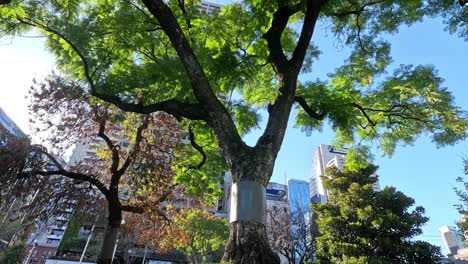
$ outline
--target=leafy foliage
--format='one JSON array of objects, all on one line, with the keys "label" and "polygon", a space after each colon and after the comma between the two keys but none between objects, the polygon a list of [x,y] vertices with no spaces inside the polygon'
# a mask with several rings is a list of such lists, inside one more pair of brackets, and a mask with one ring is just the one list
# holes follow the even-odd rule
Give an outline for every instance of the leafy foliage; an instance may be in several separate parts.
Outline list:
[{"label": "leafy foliage", "polygon": [[[457,182],[458,182],[463,186],[460,188],[455,188],[455,192],[459,198],[459,201],[462,203],[457,205],[456,206],[457,209],[461,215],[461,218],[457,225],[459,226],[464,235],[465,241],[468,234],[468,181],[462,177],[462,176],[457,178]],[[464,174],[465,178],[468,176],[468,159],[464,159]]]},{"label": "leafy foliage", "polygon": [[420,241],[413,241],[412,238],[422,233],[421,226],[429,220],[423,216],[424,209],[419,206],[411,210],[414,205],[414,200],[391,187],[387,187],[381,191],[375,191],[372,186],[377,180],[375,173],[377,167],[370,165],[366,168],[351,173],[346,167],[342,172],[333,167],[327,173],[331,177],[322,177],[323,182],[330,195],[329,203],[313,205],[313,209],[317,216],[317,222],[320,235],[317,239],[317,255],[320,263],[407,263],[438,263],[441,256],[440,249],[428,243]]},{"label": "leafy foliage", "polygon": [[8,247],[4,255],[0,255],[0,262],[6,264],[15,264],[19,263],[23,260],[25,248],[25,244],[20,241]]},{"label": "leafy foliage", "polygon": [[[215,216],[211,213],[197,208],[184,209],[176,210],[173,206],[168,210],[172,211],[171,223],[164,222],[165,227],[158,229],[154,232],[150,229],[142,229],[142,239],[146,240],[153,248],[163,252],[175,249],[179,250],[185,253],[190,262],[197,263],[197,259],[201,258],[204,264],[206,263],[208,255],[214,256],[219,255],[219,251],[225,243],[229,236],[229,227],[226,219],[220,218]],[[163,231],[163,234],[156,234]]]},{"label": "leafy foliage", "polygon": [[[296,94],[305,98],[309,105],[328,119],[337,133],[336,144],[352,144],[358,138],[378,142],[383,153],[391,155],[398,144],[411,144],[423,132],[432,132],[434,142],[442,146],[466,138],[467,115],[454,105],[452,96],[443,85],[433,65],[403,65],[391,75],[384,78],[386,68],[392,62],[390,44],[382,38],[383,34],[397,32],[400,25],[410,25],[423,20],[425,16],[434,17],[440,15],[445,18],[450,32],[458,31],[462,37],[468,36],[465,31],[468,8],[446,0],[442,1],[358,1],[326,2],[319,17],[320,21],[331,25],[331,32],[354,50],[349,57],[328,79],[300,85]],[[147,104],[172,99],[191,102],[198,100],[191,91],[190,82],[167,36],[160,27],[158,22],[139,1],[114,2],[42,1],[12,2],[7,8],[1,8],[4,34],[19,34],[31,25],[46,34],[49,49],[56,57],[61,71],[69,78],[87,82],[102,94],[121,96],[125,101]],[[226,5],[220,12],[204,13],[197,9],[199,1],[169,1],[168,5],[191,44],[216,95],[230,113],[241,135],[258,126],[259,110],[274,102],[280,85],[272,67],[268,66],[270,52],[264,37],[270,25],[274,12],[284,6],[274,1],[248,1]],[[287,27],[282,35],[282,47],[287,57],[292,55],[298,34],[293,27]],[[296,124],[309,133],[322,126],[323,121],[312,119],[300,108]],[[300,5],[299,13],[291,18],[292,23],[300,23],[305,1],[289,2],[289,6]],[[311,63],[320,52],[318,47],[310,46],[307,60]],[[204,137],[204,144],[216,145],[213,137]]]}]

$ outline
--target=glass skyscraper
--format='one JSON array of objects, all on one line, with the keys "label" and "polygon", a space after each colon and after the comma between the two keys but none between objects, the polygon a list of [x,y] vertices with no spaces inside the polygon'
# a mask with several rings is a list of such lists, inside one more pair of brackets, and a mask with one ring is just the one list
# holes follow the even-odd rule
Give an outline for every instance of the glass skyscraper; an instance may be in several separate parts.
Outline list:
[{"label": "glass skyscraper", "polygon": [[310,196],[310,183],[302,180],[293,179],[289,179],[287,183],[288,185],[288,199],[290,206],[291,217],[297,214],[303,217],[305,213],[311,212],[310,203],[311,205]]}]

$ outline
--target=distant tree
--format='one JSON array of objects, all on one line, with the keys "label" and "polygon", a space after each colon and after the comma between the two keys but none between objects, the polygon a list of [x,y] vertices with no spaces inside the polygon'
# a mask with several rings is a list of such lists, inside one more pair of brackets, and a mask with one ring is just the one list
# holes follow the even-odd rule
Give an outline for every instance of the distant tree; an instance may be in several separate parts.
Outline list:
[{"label": "distant tree", "polygon": [[4,214],[0,214],[0,263],[5,264],[13,264],[20,263],[24,255],[25,251],[25,247],[24,243],[21,239],[21,235],[23,228],[27,228],[28,224],[22,224],[20,219],[12,220],[6,216],[8,215]]},{"label": "distant tree", "polygon": [[[443,80],[432,65],[401,65],[394,71],[387,70],[392,63],[391,45],[386,39],[404,26],[410,26],[429,17],[442,17],[450,32],[455,32],[465,39],[468,35],[466,15],[468,8],[465,0],[366,0],[344,1],[314,0],[254,0],[234,1],[220,10],[208,14],[198,9],[201,1],[168,0],[82,1],[15,0],[0,8],[0,35],[20,35],[33,28],[45,35],[48,49],[55,57],[59,68],[66,77],[82,84],[87,93],[114,105],[125,111],[145,114],[163,111],[199,128],[195,133],[202,141],[197,149],[201,152],[211,149],[221,152],[233,175],[233,182],[239,186],[254,185],[259,192],[268,184],[294,108],[298,109],[295,124],[309,134],[321,131],[323,125],[329,123],[336,133],[337,145],[356,145],[361,141],[375,142],[386,156],[393,154],[397,145],[414,143],[420,134],[431,134],[434,142],[440,146],[451,144],[466,138],[468,124],[465,113],[453,103],[453,96],[443,85]],[[224,257],[225,261],[237,263],[279,263],[279,258],[269,247],[264,218],[240,212],[245,221],[233,219]],[[317,75],[302,76],[313,71],[320,52],[334,46],[338,42],[351,51],[327,78],[316,79]],[[198,183],[218,175],[207,173],[194,173],[181,169],[176,176],[188,183]],[[259,127],[262,115],[265,120],[265,126],[257,142],[250,147],[241,137],[252,129]],[[312,39],[324,25],[329,29],[329,37],[319,48]],[[365,156],[367,148],[361,147],[359,152],[348,152],[349,159]],[[264,206],[266,199],[255,199],[256,206]]]},{"label": "distant tree", "polygon": [[24,242],[20,241],[17,242],[9,246],[4,254],[0,254],[0,263],[5,264],[16,264],[20,263],[23,259],[25,251],[25,246]]},{"label": "distant tree", "polygon": [[391,187],[387,187],[377,192],[373,190],[373,184],[377,181],[377,177],[373,175],[378,167],[371,165],[354,173],[345,168],[342,172],[334,167],[326,171],[329,177],[321,176],[324,186],[329,192],[329,203],[313,205],[313,210],[317,215],[317,222],[320,235],[317,239],[317,257],[320,263],[344,263],[348,264],[355,263],[371,263],[382,264],[405,263],[438,263],[441,256],[440,248],[425,242],[412,240],[412,238],[422,233],[421,226],[429,220],[423,216],[424,209],[418,205],[414,210],[410,210],[414,204],[414,200]]},{"label": "distant tree", "polygon": [[459,198],[459,200],[461,203],[456,205],[457,210],[461,214],[461,218],[459,222],[458,221],[458,225],[460,229],[464,235],[464,238],[468,237],[468,178],[468,159],[464,159],[463,161],[464,167],[464,176],[461,176],[457,178],[457,182],[461,184],[462,187],[455,188],[455,192]]},{"label": "distant tree", "polygon": [[314,247],[313,235],[316,229],[316,225],[312,218],[313,216],[310,211],[299,207],[311,205],[302,205],[296,206],[299,210],[294,214],[283,208],[275,207],[267,209],[267,217],[269,220],[266,225],[270,244],[275,252],[277,252],[286,258],[290,264],[294,264],[298,261],[301,263],[312,263],[315,250]]}]

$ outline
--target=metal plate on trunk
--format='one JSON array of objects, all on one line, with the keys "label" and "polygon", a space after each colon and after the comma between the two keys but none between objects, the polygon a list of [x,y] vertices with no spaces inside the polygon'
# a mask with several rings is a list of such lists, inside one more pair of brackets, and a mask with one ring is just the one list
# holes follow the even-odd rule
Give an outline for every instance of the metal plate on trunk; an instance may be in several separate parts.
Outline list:
[{"label": "metal plate on trunk", "polygon": [[264,224],[266,223],[266,200],[265,187],[258,183],[253,181],[239,181],[241,182],[234,183],[231,188],[230,207],[230,222],[241,221],[252,221]]}]

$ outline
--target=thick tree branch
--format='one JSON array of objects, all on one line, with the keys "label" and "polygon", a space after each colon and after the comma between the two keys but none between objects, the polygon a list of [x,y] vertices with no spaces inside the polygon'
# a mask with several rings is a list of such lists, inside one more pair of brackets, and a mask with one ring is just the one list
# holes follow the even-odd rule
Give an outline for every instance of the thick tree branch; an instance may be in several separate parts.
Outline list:
[{"label": "thick tree branch", "polygon": [[194,95],[201,104],[206,114],[206,120],[215,133],[226,158],[229,160],[247,147],[240,137],[233,120],[229,112],[217,98],[212,89],[207,77],[183,31],[173,13],[163,0],[143,0],[143,2],[150,12],[158,21],[169,38],[185,69],[190,81]]},{"label": "thick tree branch", "polygon": [[111,182],[109,188],[111,189],[116,188],[120,179],[120,175],[117,174],[120,161],[119,152],[118,148],[117,147],[113,142],[105,133],[106,122],[107,121],[103,120],[99,122],[99,129],[98,136],[102,138],[105,141],[108,148],[111,151],[112,155],[112,159],[111,163],[110,172],[112,176],[111,178]]},{"label": "thick tree branch", "polygon": [[275,156],[279,149],[283,140],[292,105],[295,101],[294,97],[297,87],[297,78],[304,61],[305,55],[314,31],[315,24],[322,6],[326,3],[326,0],[305,0],[306,6],[304,22],[297,46],[290,61],[284,62],[284,56],[281,44],[281,35],[287,25],[289,17],[293,14],[298,11],[289,7],[280,7],[273,17],[272,25],[265,36],[267,40],[273,66],[277,68],[278,77],[281,86],[279,90],[280,92],[274,103],[268,108],[269,116],[266,128],[256,145],[256,150],[262,152],[272,152]]},{"label": "thick tree branch", "polygon": [[121,207],[122,211],[129,212],[137,214],[143,214],[144,212],[145,211],[141,208],[136,206],[130,205],[121,205]]},{"label": "thick tree branch", "polygon": [[191,103],[183,102],[173,99],[163,101],[146,105],[140,104],[129,103],[125,102],[120,98],[116,96],[108,95],[101,94],[92,92],[92,96],[93,95],[107,102],[115,105],[122,110],[128,112],[132,112],[136,113],[145,114],[153,113],[159,111],[163,111],[170,114],[174,116],[179,116],[187,118],[191,120],[202,120],[206,121],[208,117],[207,112],[203,108],[201,104],[197,103]]},{"label": "thick tree branch", "polygon": [[180,9],[181,10],[185,20],[188,28],[192,28],[191,21],[189,16],[185,7],[185,0],[178,0],[178,5]]},{"label": "thick tree branch", "polygon": [[197,144],[195,140],[195,136],[191,127],[189,127],[189,137],[191,145],[202,155],[202,160],[198,165],[194,166],[190,166],[189,169],[201,169],[204,164],[205,164],[207,159],[207,155],[206,153],[201,146]]},{"label": "thick tree branch", "polygon": [[31,149],[32,151],[46,156],[58,169],[59,170],[63,171],[65,170],[61,164],[62,163],[58,162],[56,158],[45,149],[46,148],[40,145],[31,145]]},{"label": "thick tree branch", "polygon": [[46,25],[33,21],[29,21],[19,18],[17,18],[21,23],[44,30],[55,35],[65,41],[79,57],[83,65],[84,75],[91,90],[91,95],[92,95],[102,100],[115,105],[122,110],[128,112],[133,112],[143,114],[154,113],[152,112],[163,111],[175,116],[182,116],[192,120],[206,120],[208,116],[200,104],[183,102],[173,99],[166,100],[159,102],[146,105],[126,102],[119,97],[114,95],[107,95],[98,92],[94,80],[87,58],[73,42],[62,33]]},{"label": "thick tree branch", "polygon": [[138,128],[137,129],[136,134],[135,141],[133,145],[133,148],[130,150],[128,155],[122,166],[117,172],[119,176],[123,175],[131,164],[133,160],[136,155],[140,150],[140,143],[142,142],[143,138],[142,134],[144,130],[148,127],[149,121],[149,117],[145,117]]},{"label": "thick tree branch", "polygon": [[319,120],[323,120],[325,116],[325,113],[317,113],[309,106],[304,98],[299,96],[295,96],[294,99],[302,108],[311,118]]},{"label": "thick tree branch", "polygon": [[45,171],[35,170],[28,172],[23,172],[18,175],[18,178],[26,178],[32,175],[50,176],[57,175],[61,175],[68,178],[79,181],[85,181],[90,183],[100,190],[103,194],[107,196],[109,192],[109,191],[101,181],[100,181],[96,178],[89,175],[79,173],[71,172],[66,170],[62,170],[58,169],[60,170],[49,171]]},{"label": "thick tree branch", "polygon": [[289,69],[288,61],[284,53],[283,48],[281,42],[281,38],[282,34],[286,28],[288,21],[291,16],[299,11],[299,7],[292,7],[288,5],[284,5],[277,10],[273,15],[273,17],[271,25],[267,32],[262,36],[266,39],[269,51],[269,60],[272,64],[276,71],[281,74],[285,74]]},{"label": "thick tree branch", "polygon": [[358,109],[361,113],[367,120],[368,122],[372,127],[376,126],[376,125],[375,121],[373,121],[362,106],[356,103],[351,103],[352,106]]},{"label": "thick tree branch", "polygon": [[291,60],[292,64],[298,73],[302,67],[305,58],[315,27],[316,22],[318,18],[321,8],[328,0],[323,0],[319,1],[315,0],[306,0],[306,10],[303,24],[300,36],[297,44],[292,56]]}]

